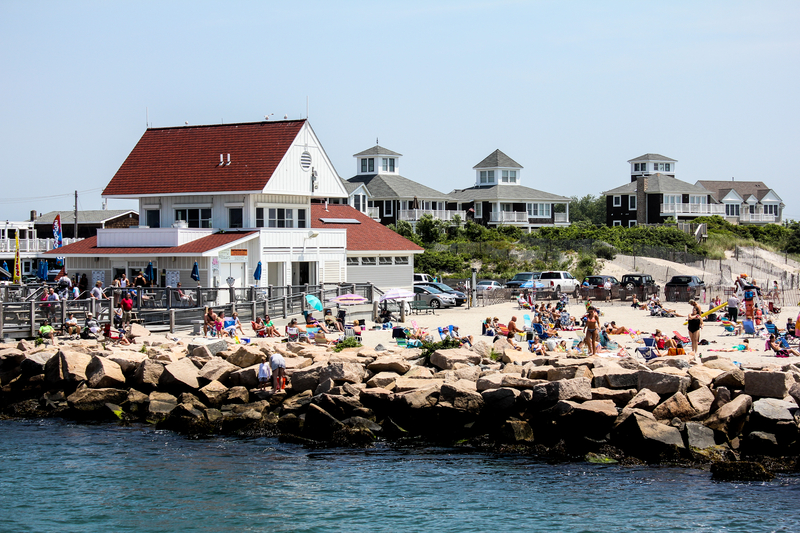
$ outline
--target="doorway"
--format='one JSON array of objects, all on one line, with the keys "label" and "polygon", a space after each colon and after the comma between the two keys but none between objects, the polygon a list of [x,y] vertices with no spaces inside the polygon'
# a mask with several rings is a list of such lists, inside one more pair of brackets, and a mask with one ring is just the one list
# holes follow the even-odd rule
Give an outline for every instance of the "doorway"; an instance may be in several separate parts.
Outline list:
[{"label": "doorway", "polygon": [[316,262],[292,262],[292,285],[306,285],[304,284],[315,285],[317,282],[317,273]]}]

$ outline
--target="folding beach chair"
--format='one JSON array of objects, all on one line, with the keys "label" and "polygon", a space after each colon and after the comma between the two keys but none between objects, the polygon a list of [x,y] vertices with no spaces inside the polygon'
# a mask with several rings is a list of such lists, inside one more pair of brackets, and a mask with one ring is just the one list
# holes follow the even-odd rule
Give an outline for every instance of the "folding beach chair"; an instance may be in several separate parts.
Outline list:
[{"label": "folding beach chair", "polygon": [[779,334],[777,328],[774,323],[766,323],[765,326],[766,329],[770,334],[778,336]]},{"label": "folding beach chair", "polygon": [[298,342],[299,340],[299,332],[298,328],[291,328],[287,327],[286,330],[287,336],[287,340],[290,342]]},{"label": "folding beach chair", "polygon": [[645,361],[649,361],[657,356],[655,345],[655,339],[651,337],[649,338],[645,338],[643,339],[645,346],[636,348],[636,351],[642,355]]},{"label": "folding beach chair", "polygon": [[537,323],[532,323],[532,327],[534,331],[539,337],[542,341],[543,341],[549,338],[549,335],[544,331],[544,327],[541,324]]},{"label": "folding beach chair", "polygon": [[743,330],[746,335],[750,335],[755,338],[756,332],[754,322],[755,321],[747,319],[742,321]]},{"label": "folding beach chair", "polygon": [[445,333],[443,328],[441,327],[439,327],[437,328],[440,336],[440,340],[444,340],[448,335]]},{"label": "folding beach chair", "polygon": [[678,331],[673,331],[674,335],[684,344],[690,343],[691,341],[689,337],[682,336]]},{"label": "folding beach chair", "polygon": [[524,325],[524,329],[527,331],[531,331],[531,322],[532,324],[531,318],[528,314],[524,314],[523,317]]}]

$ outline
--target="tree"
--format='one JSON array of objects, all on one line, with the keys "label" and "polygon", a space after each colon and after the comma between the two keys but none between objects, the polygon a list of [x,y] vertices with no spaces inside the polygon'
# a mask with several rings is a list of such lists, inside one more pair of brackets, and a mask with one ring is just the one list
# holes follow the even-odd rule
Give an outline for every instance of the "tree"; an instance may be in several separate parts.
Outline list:
[{"label": "tree", "polygon": [[598,226],[606,224],[606,197],[602,195],[595,197],[590,194],[582,197],[572,196],[570,206],[570,222],[577,222],[586,221]]}]

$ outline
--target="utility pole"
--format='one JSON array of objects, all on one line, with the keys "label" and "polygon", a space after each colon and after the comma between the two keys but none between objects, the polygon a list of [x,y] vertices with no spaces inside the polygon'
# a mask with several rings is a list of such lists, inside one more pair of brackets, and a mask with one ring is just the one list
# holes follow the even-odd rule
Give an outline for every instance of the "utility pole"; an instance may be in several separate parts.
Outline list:
[{"label": "utility pole", "polygon": [[75,191],[74,214],[74,231],[73,238],[76,239],[78,238],[78,193],[76,189]]}]

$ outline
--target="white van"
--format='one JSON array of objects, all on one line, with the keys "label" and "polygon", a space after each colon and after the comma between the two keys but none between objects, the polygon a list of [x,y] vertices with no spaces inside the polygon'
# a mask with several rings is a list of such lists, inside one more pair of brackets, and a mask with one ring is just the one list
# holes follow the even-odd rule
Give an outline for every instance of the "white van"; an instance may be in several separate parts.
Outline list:
[{"label": "white van", "polygon": [[429,283],[433,282],[433,278],[430,275],[422,273],[414,273],[413,278],[413,283],[420,283],[422,282]]}]

